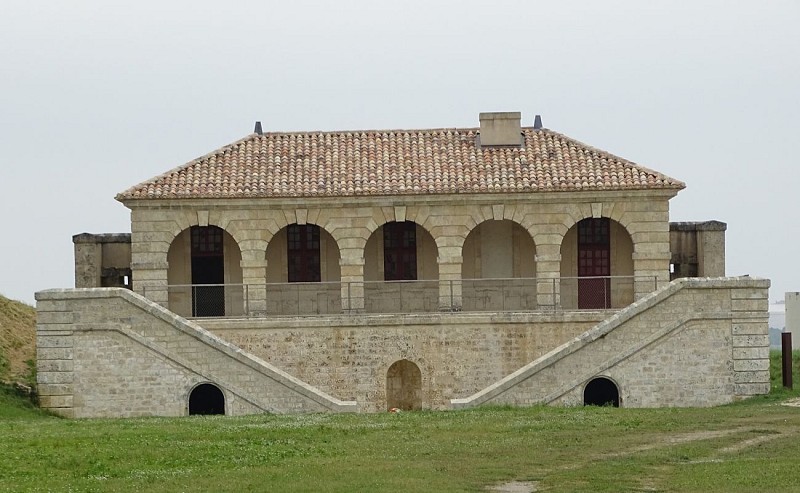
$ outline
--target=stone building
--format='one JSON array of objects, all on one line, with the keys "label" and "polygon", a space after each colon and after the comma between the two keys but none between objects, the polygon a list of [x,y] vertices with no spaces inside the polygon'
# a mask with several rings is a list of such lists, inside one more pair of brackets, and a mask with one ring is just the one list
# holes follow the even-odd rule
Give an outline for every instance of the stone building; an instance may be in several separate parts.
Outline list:
[{"label": "stone building", "polygon": [[328,410],[441,409],[491,402],[517,404],[607,402],[631,406],[710,405],[768,391],[767,280],[724,277],[724,223],[669,223],[669,201],[684,187],[684,183],[542,127],[538,116],[533,127],[522,127],[520,113],[482,113],[479,128],[417,130],[263,133],[258,123],[253,134],[116,195],[131,212],[131,235],[76,235],[76,289],[39,292],[39,379],[43,405],[69,416],[179,415],[196,412],[248,413]]}]

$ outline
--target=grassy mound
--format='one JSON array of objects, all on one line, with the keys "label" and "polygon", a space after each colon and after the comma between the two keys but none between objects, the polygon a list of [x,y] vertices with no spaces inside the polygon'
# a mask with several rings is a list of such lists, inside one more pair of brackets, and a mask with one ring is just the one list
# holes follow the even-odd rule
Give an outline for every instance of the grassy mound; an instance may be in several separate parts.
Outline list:
[{"label": "grassy mound", "polygon": [[35,352],[35,336],[36,314],[34,308],[24,303],[12,300],[0,295],[0,382],[20,382],[30,385],[34,384]]},{"label": "grassy mound", "polygon": [[0,423],[7,420],[14,419],[32,419],[51,416],[48,412],[37,407],[28,395],[16,388],[10,385],[0,383]]}]

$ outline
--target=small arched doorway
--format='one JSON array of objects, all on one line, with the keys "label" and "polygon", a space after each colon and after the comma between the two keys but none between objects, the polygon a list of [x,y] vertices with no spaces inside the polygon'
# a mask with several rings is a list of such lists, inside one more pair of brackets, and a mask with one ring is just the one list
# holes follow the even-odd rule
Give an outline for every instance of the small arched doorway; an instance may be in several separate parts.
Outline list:
[{"label": "small arched doorway", "polygon": [[390,366],[387,372],[386,388],[387,402],[387,411],[395,408],[401,410],[418,410],[422,408],[422,397],[421,372],[418,366],[413,362],[406,360],[399,360]]},{"label": "small arched doorway", "polygon": [[615,383],[610,379],[603,377],[597,377],[587,383],[584,390],[584,405],[607,406],[620,407],[619,391]]},{"label": "small arched doorway", "polygon": [[225,415],[225,399],[221,390],[216,386],[210,383],[207,383],[196,386],[191,392],[189,398],[189,415]]}]

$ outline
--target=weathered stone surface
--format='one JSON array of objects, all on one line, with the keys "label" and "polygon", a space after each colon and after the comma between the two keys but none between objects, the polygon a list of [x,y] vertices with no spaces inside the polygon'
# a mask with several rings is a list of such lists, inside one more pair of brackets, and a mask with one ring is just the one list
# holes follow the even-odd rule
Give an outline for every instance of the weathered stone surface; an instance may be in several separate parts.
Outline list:
[{"label": "weathered stone surface", "polygon": [[[76,324],[70,336],[39,336],[44,352],[70,349],[71,359],[39,359],[38,381],[43,404],[61,414],[78,417],[144,416],[155,415],[177,416],[187,414],[188,395],[196,385],[207,382],[217,385],[226,397],[226,413],[350,411],[356,410],[355,403],[339,401],[255,358],[152,302],[124,289],[86,289],[82,290],[54,290],[37,293],[38,300],[58,299],[68,303],[76,317],[91,323]],[[69,401],[71,409],[64,411]]]},{"label": "weathered stone surface", "polygon": [[[765,346],[767,326],[762,324],[762,334],[739,336],[732,335],[732,314],[726,307],[726,300],[730,300],[732,292],[739,288],[757,288],[766,292],[769,282],[742,278],[725,279],[688,279],[675,281],[666,288],[647,296],[582,335],[471,397],[453,400],[454,407],[464,407],[485,403],[525,405],[538,403],[581,404],[583,400],[582,391],[587,383],[597,377],[609,378],[618,386],[622,405],[636,407],[679,406],[707,406],[730,402],[741,396],[768,392],[770,388],[750,383],[768,381],[768,360],[764,359],[761,347]],[[732,356],[735,347],[754,351],[740,351],[736,360]]]},{"label": "weathered stone surface", "polygon": [[[509,313],[430,313],[399,315],[349,315],[213,320],[202,321],[208,331],[125,289],[54,290],[37,293],[37,300],[59,302],[81,323],[72,325],[73,331],[52,331],[59,336],[39,336],[39,388],[46,406],[65,416],[85,417],[98,416],[186,415],[189,394],[196,385],[209,381],[221,388],[226,399],[226,413],[345,411],[359,410],[378,411],[387,408],[387,377],[390,366],[404,359],[420,369],[421,378],[419,393],[422,408],[440,409],[492,403],[527,405],[544,402],[569,405],[581,405],[584,385],[599,375],[610,379],[618,386],[622,405],[636,407],[716,405],[769,390],[767,324],[749,323],[747,336],[734,333],[743,320],[758,319],[759,311],[731,313],[728,307],[736,289],[767,290],[768,281],[745,278],[678,280],[613,315],[601,312]],[[40,333],[49,333],[45,324],[40,324]]]}]

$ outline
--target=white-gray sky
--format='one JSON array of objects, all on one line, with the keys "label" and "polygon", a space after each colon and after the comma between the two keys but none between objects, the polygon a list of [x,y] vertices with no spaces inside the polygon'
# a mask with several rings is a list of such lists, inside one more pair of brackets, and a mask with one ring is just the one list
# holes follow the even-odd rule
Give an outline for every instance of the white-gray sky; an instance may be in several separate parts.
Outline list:
[{"label": "white-gray sky", "polygon": [[82,232],[129,232],[129,211],[113,199],[115,193],[250,133],[256,120],[262,120],[266,131],[477,126],[479,111],[522,111],[526,126],[540,113],[545,126],[686,182],[688,187],[671,202],[671,220],[721,220],[727,222],[727,268],[730,275],[746,274],[772,278],[771,299],[783,299],[783,292],[800,290],[799,225],[800,159],[800,1],[776,1],[480,1],[166,1],[121,2],[90,0],[25,2],[6,0],[0,6],[0,201],[4,226],[0,235],[0,294],[32,303],[35,290],[74,285],[71,235]]}]

